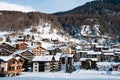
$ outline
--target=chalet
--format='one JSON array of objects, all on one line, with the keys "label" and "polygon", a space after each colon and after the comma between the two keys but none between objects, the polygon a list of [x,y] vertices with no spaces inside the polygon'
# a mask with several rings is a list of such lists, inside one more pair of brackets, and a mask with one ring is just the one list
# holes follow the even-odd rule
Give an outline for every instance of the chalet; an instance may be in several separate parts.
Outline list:
[{"label": "chalet", "polygon": [[102,50],[102,61],[114,61],[115,56],[114,51],[115,50],[110,49],[108,50]]},{"label": "chalet", "polygon": [[81,66],[81,68],[91,69],[95,69],[96,67],[96,62],[98,61],[97,58],[80,58]]},{"label": "chalet", "polygon": [[53,47],[49,47],[47,50],[51,56],[52,55],[53,55],[57,53],[61,53],[62,52],[60,48]]},{"label": "chalet", "polygon": [[101,57],[102,53],[100,52],[88,51],[87,56],[87,58],[97,58],[98,61],[101,61]]},{"label": "chalet", "polygon": [[71,54],[72,52],[71,47],[68,47],[66,48],[64,53],[67,54]]},{"label": "chalet", "polygon": [[37,56],[33,58],[33,72],[48,72],[52,71],[53,57],[53,55],[48,55],[44,56]]},{"label": "chalet", "polygon": [[115,61],[118,62],[120,61],[120,48],[115,48],[114,51],[115,57]]},{"label": "chalet", "polygon": [[97,65],[98,70],[103,70],[103,71],[111,67],[112,67],[114,71],[120,71],[120,63],[118,62],[98,62],[96,63]]},{"label": "chalet", "polygon": [[[26,71],[30,69],[31,70],[30,68],[32,68],[32,60],[34,58],[35,55],[31,51],[28,50],[20,50],[20,51],[17,51],[14,53],[14,56],[18,56],[21,57],[24,61],[23,67],[25,72]],[[29,68],[29,69],[28,68]]]},{"label": "chalet", "polygon": [[74,65],[74,55],[72,54],[64,54],[61,56],[62,64],[66,66],[66,72],[68,72],[71,71],[69,72],[73,71]]},{"label": "chalet", "polygon": [[42,43],[38,41],[33,41],[33,45],[40,46],[41,46]]},{"label": "chalet", "polygon": [[18,75],[23,71],[22,66],[24,62],[20,57],[17,57],[15,58],[11,56],[1,56],[0,59],[0,75],[1,77],[8,76],[14,76]]},{"label": "chalet", "polygon": [[46,49],[40,46],[33,46],[32,51],[32,52],[35,56],[46,55]]},{"label": "chalet", "polygon": [[14,53],[6,49],[2,48],[0,48],[0,56],[10,56],[10,55]]},{"label": "chalet", "polygon": [[81,57],[82,58],[87,58],[87,52],[89,51],[78,50],[80,51],[76,51],[75,60],[75,61],[79,61]]},{"label": "chalet", "polygon": [[99,45],[95,46],[97,52],[98,51],[103,51],[101,50],[105,47],[103,46],[97,46]]},{"label": "chalet", "polygon": [[52,72],[56,71],[60,71],[61,69],[61,57],[63,53],[57,53],[54,55],[54,59],[52,67]]},{"label": "chalet", "polygon": [[24,50],[28,48],[28,44],[24,43],[19,43],[17,44],[16,45],[16,50]]},{"label": "chalet", "polygon": [[119,62],[120,60],[120,52],[114,52],[115,56],[115,61]]},{"label": "chalet", "polygon": [[113,69],[116,71],[120,71],[120,63],[115,63],[117,64],[113,65]]},{"label": "chalet", "polygon": [[11,52],[15,52],[15,47],[11,45],[6,43],[2,43],[1,45],[0,43],[0,48],[3,48]]}]

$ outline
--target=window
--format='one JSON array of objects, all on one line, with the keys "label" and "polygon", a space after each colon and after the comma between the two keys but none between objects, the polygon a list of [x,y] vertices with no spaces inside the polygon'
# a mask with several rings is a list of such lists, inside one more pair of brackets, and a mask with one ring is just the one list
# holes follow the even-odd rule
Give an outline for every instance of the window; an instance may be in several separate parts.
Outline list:
[{"label": "window", "polygon": [[96,58],[97,56],[96,55],[92,55],[92,58]]},{"label": "window", "polygon": [[2,66],[1,71],[4,72],[4,68]]},{"label": "window", "polygon": [[9,67],[8,69],[10,70],[14,70],[14,67]]}]

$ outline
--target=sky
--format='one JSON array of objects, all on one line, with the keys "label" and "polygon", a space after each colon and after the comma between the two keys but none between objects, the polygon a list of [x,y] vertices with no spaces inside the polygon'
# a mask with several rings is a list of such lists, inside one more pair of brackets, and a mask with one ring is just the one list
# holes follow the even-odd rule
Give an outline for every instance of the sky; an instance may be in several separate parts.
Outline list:
[{"label": "sky", "polygon": [[63,11],[69,10],[74,8],[78,6],[80,6],[86,3],[87,2],[92,1],[93,0],[0,0],[0,2],[5,2],[9,3],[14,4],[25,6],[27,6],[31,7],[37,11],[38,11],[46,13],[53,13]]}]

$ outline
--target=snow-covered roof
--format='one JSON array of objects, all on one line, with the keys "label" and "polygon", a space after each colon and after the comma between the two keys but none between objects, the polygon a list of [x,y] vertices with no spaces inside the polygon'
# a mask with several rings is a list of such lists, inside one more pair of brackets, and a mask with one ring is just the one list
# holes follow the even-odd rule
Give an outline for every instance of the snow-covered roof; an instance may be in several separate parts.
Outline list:
[{"label": "snow-covered roof", "polygon": [[19,60],[21,58],[19,57],[15,57],[16,60]]},{"label": "snow-covered roof", "polygon": [[44,56],[35,56],[32,61],[52,61],[53,57],[53,55],[48,55]]},{"label": "snow-covered roof", "polygon": [[42,42],[41,47],[42,47],[47,50],[51,49],[49,48],[52,47],[54,44],[47,42]]},{"label": "snow-covered roof", "polygon": [[93,61],[98,61],[98,59],[96,58],[80,58],[80,61],[85,61],[89,59]]},{"label": "snow-covered roof", "polygon": [[73,57],[75,55],[71,54],[64,54],[63,53],[62,58],[69,57]]},{"label": "snow-covered roof", "polygon": [[112,49],[108,49],[110,50],[102,50],[102,52],[114,52],[114,50]]},{"label": "snow-covered roof", "polygon": [[76,49],[82,49],[82,47],[81,46],[77,46]]},{"label": "snow-covered roof", "polygon": [[120,54],[120,52],[113,52],[116,54]]},{"label": "snow-covered roof", "polygon": [[7,61],[15,57],[11,56],[0,56],[0,59],[4,61]]},{"label": "snow-covered roof", "polygon": [[88,53],[88,51],[79,50],[81,51],[76,51],[80,53],[80,52],[83,53]]},{"label": "snow-covered roof", "polygon": [[97,62],[97,64],[96,62],[97,66],[115,66],[120,64],[120,63],[114,62]]},{"label": "snow-covered roof", "polygon": [[22,53],[28,50],[29,49],[24,49],[26,50],[19,50],[13,53],[13,55]]},{"label": "snow-covered roof", "polygon": [[114,51],[119,51],[120,53],[120,48],[114,48]]},{"label": "snow-covered roof", "polygon": [[98,55],[102,53],[100,52],[88,51],[87,55],[88,54],[89,55],[91,54]]},{"label": "snow-covered roof", "polygon": [[101,46],[97,45],[96,48],[104,48],[104,46]]},{"label": "snow-covered roof", "polygon": [[92,47],[90,46],[84,46],[84,48],[88,49]]},{"label": "snow-covered roof", "polygon": [[48,51],[53,50],[56,48],[54,47],[50,46],[52,47],[48,47],[47,49]]},{"label": "snow-covered roof", "polygon": [[56,61],[59,61],[63,53],[56,53],[56,55],[54,57]]},{"label": "snow-covered roof", "polygon": [[114,53],[102,53],[105,55],[114,55]]}]

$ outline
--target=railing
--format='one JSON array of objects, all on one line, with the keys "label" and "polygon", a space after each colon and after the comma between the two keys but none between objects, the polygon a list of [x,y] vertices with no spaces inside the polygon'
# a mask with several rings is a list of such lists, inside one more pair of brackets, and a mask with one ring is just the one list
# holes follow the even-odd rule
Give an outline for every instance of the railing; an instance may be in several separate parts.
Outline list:
[{"label": "railing", "polygon": [[19,73],[23,71],[23,69],[19,69],[15,70],[8,70],[7,73]]},{"label": "railing", "polygon": [[7,66],[18,66],[18,64],[10,64]]}]

